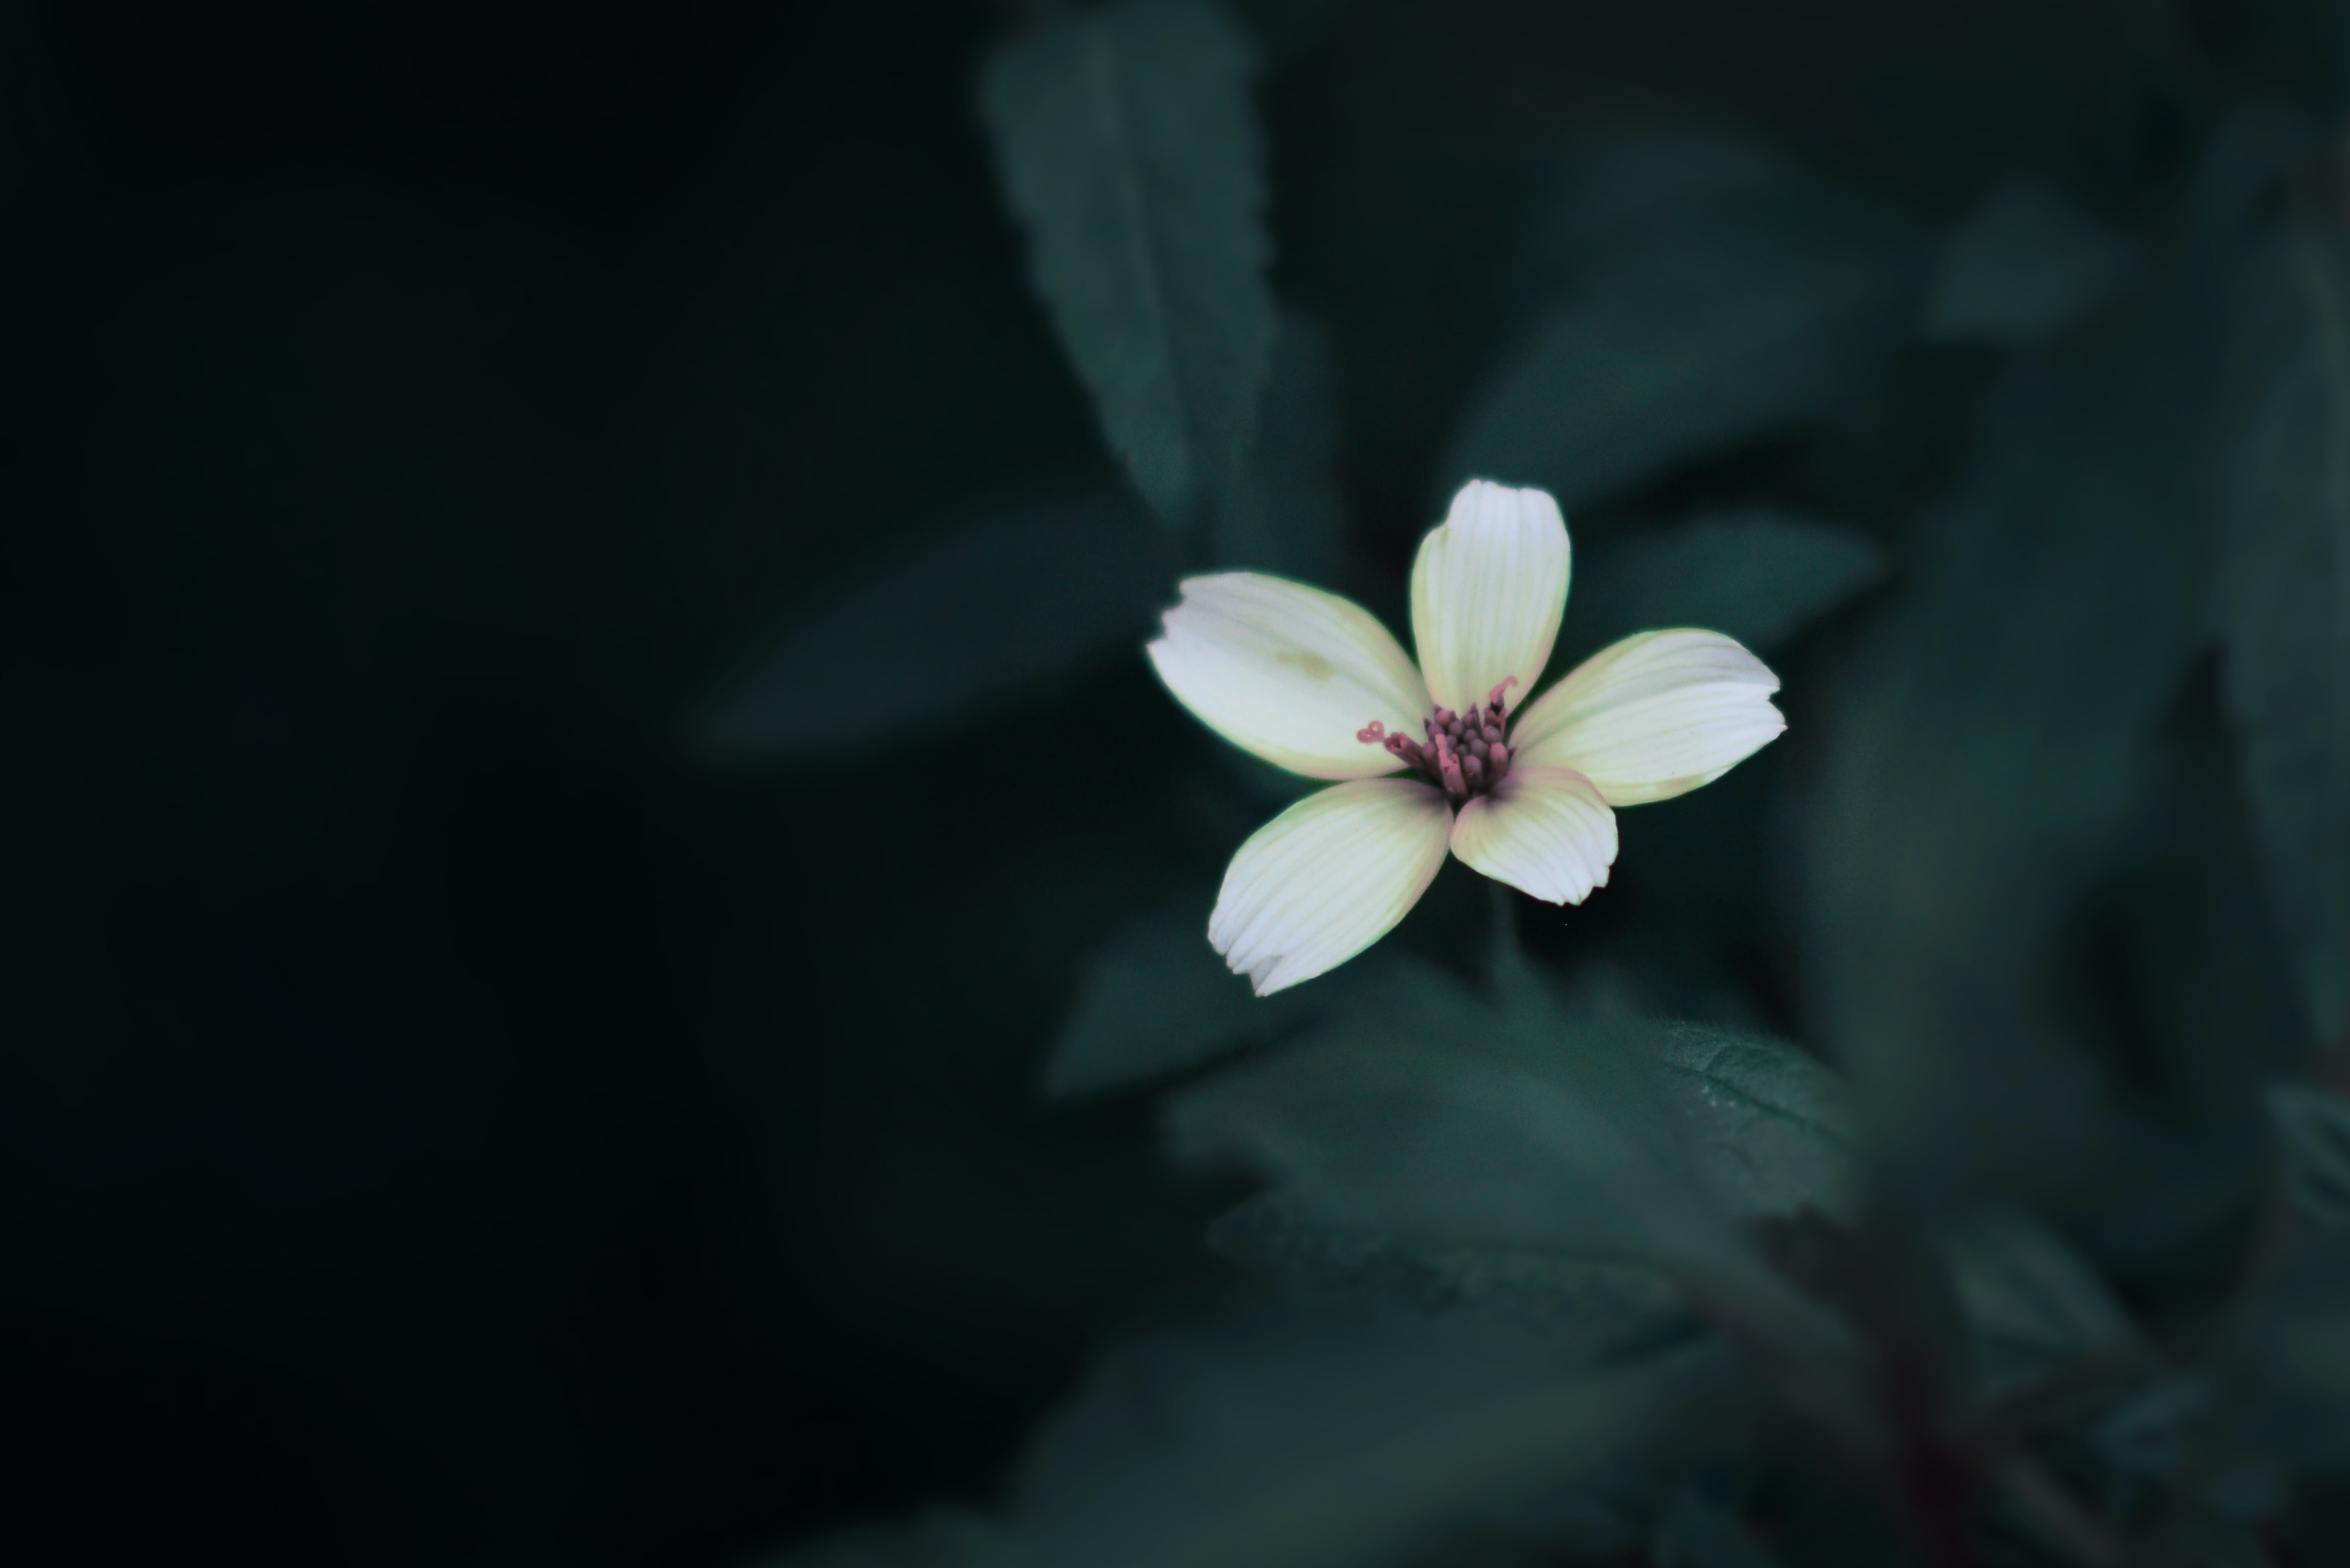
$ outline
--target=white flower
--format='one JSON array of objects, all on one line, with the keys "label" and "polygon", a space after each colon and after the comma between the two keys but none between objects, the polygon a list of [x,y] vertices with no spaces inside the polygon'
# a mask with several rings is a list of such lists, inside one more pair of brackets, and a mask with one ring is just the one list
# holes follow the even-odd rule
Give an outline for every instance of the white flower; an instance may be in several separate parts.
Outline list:
[{"label": "white flower", "polygon": [[1410,607],[1419,666],[1373,615],[1338,596],[1274,576],[1240,571],[1187,578],[1148,653],[1169,691],[1224,739],[1287,771],[1337,783],[1286,809],[1243,845],[1229,867],[1208,930],[1211,945],[1263,995],[1302,982],[1341,964],[1390,930],[1420,898],[1450,850],[1477,871],[1544,901],[1576,904],[1607,880],[1618,846],[1613,807],[1668,799],[1715,779],[1783,732],[1775,675],[1734,639],[1704,630],[1640,632],[1600,651],[1518,712],[1547,661],[1563,616],[1570,576],[1570,542],[1559,508],[1546,493],[1472,480],[1422,543],[1412,573]]}]

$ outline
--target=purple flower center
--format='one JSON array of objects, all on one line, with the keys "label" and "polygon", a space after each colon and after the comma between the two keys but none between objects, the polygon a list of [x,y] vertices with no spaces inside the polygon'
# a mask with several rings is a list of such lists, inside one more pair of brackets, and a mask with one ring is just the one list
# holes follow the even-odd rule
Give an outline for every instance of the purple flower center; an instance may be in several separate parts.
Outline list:
[{"label": "purple flower center", "polygon": [[1513,676],[1492,689],[1484,704],[1457,714],[1439,705],[1422,722],[1429,737],[1425,742],[1388,732],[1377,719],[1357,733],[1359,742],[1380,744],[1458,804],[1490,792],[1505,777],[1512,760],[1511,749],[1503,742],[1508,722],[1502,696],[1516,680]]}]

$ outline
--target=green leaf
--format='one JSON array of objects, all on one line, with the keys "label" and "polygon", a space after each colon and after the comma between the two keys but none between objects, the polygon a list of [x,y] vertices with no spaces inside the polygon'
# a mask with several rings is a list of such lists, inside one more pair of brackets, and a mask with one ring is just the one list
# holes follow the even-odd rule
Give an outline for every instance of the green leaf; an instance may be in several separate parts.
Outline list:
[{"label": "green leaf", "polygon": [[2059,1374],[2089,1370],[2150,1369],[2155,1358],[2151,1347],[2098,1277],[2052,1231],[2027,1216],[2012,1213],[1975,1218],[1947,1235],[1942,1244],[1973,1347],[1978,1397],[1995,1402]]},{"label": "green leaf", "polygon": [[1795,426],[1847,400],[1887,363],[1904,339],[1914,279],[1906,247],[1798,208],[1768,223],[1675,229],[1627,252],[1574,287],[1565,300],[1539,319],[1471,400],[1440,472],[1448,486],[1475,475],[1547,486],[1568,509],[1639,483],[1675,464]]},{"label": "green leaf", "polygon": [[2103,1092],[2065,1013],[2050,1002],[2062,931],[2128,843],[2136,816],[2159,791],[2151,740],[2197,648],[2206,317],[2194,298],[2173,298],[2085,341],[2068,337],[2019,361],[1993,397],[1978,458],[1957,495],[1923,522],[1904,585],[1856,655],[1832,719],[1808,818],[1807,988],[1835,1057],[1858,1081],[1889,1167],[1946,1198],[2031,1192],[2090,1165],[2110,1135]]},{"label": "green leaf", "polygon": [[1475,1003],[1445,1010],[1447,1027],[1424,1033],[1395,1019],[1333,1026],[1269,1058],[1243,1064],[1174,1097],[1168,1116],[1174,1154],[1191,1163],[1235,1158],[1274,1177],[1276,1192],[1297,1211],[1342,1229],[1445,1244],[1524,1248],[1617,1262],[1717,1262],[1736,1244],[1684,1159],[1659,1071],[1637,1058],[1620,1029],[1602,1027],[1557,1040],[1534,1020]]},{"label": "green leaf", "polygon": [[1074,365],[1097,400],[1105,431],[1144,497],[1167,524],[1187,534],[1225,489],[1250,439],[1275,337],[1259,138],[1248,93],[1253,65],[1245,36],[1208,0],[1128,0],[1073,15],[1000,47],[985,64],[980,99],[1009,205],[1030,236],[1032,276]]},{"label": "green leaf", "polygon": [[2334,1094],[2299,1085],[2279,1083],[2269,1089],[2269,1107],[2280,1136],[2288,1189],[2297,1210],[2312,1223],[2326,1228],[2350,1225],[2350,1101]]},{"label": "green leaf", "polygon": [[[1499,1093],[1494,1119],[1444,1120],[1436,1108],[1470,1101],[1477,1090],[1454,1079],[1518,1072],[1523,1064],[1480,1061],[1474,1049],[1443,1045],[1411,1058],[1395,1081],[1379,1079],[1395,1066],[1360,1024],[1327,1024],[1305,1046],[1178,1098],[1170,1120],[1179,1156],[1239,1156],[1287,1179],[1219,1220],[1210,1237],[1219,1251],[1315,1300],[1400,1300],[1430,1313],[1465,1311],[1522,1324],[1585,1355],[1610,1355],[1688,1334],[1693,1324],[1664,1266],[1722,1258],[1720,1222],[1813,1207],[1843,1212],[1853,1195],[1852,1135],[1842,1088],[1824,1068],[1790,1046],[1731,1031],[1588,1018],[1565,1023],[1586,1038],[1560,1040],[1556,1056],[1617,1054],[1635,1070],[1586,1082],[1570,1066],[1534,1067],[1536,1089]],[[1488,1037],[1510,1032],[1509,1014],[1466,1002],[1446,1012]],[[1629,1127],[1649,1143],[1645,1154],[1598,1154],[1596,1146]],[[1556,1207],[1546,1218],[1521,1206],[1529,1190]],[[1582,1118],[1596,1096],[1599,1135]],[[1415,1103],[1430,1108],[1425,1123],[1410,1120]]]},{"label": "green leaf", "polygon": [[1785,1043],[1734,1031],[1684,1023],[1656,1024],[1655,1050],[1665,1070],[1682,1148],[1693,1164],[1700,1185],[1720,1210],[1741,1217],[1793,1213],[1807,1206],[1837,1214],[1850,1210],[1857,1163],[1857,1139],[1846,1085],[1816,1060]]},{"label": "green leaf", "polygon": [[1168,543],[1125,504],[1107,497],[1033,504],[980,514],[933,538],[906,543],[887,570],[799,621],[710,706],[698,725],[698,739],[722,755],[792,761],[816,735],[835,757],[965,725],[1003,703],[1030,698],[1100,659],[1140,647],[1153,611],[1170,596],[1173,562]]},{"label": "green leaf", "polygon": [[1885,554],[1875,543],[1846,529],[1766,510],[1752,510],[1705,517],[1638,539],[1602,560],[1576,587],[1567,625],[1578,646],[1599,648],[1635,631],[1679,625],[1722,631],[1759,652],[1771,652],[1792,639],[1811,623],[1879,582],[1889,568]]},{"label": "green leaf", "polygon": [[2127,242],[2085,213],[2063,194],[2026,181],[1999,192],[1943,242],[1930,279],[1920,329],[1928,339],[1949,342],[1979,341],[2012,346],[2034,341],[2082,318],[2110,301],[2141,271],[2141,260]]},{"label": "green leaf", "polygon": [[1005,1528],[1036,1568],[1379,1568],[1465,1538],[1533,1539],[1578,1555],[1604,1555],[1635,1543],[1645,1530],[1650,1473],[1677,1456],[1719,1450],[1742,1425],[1723,1358],[1704,1345],[1607,1371],[1562,1368],[1544,1348],[1518,1337],[1413,1324],[1339,1324],[1163,1337],[1114,1353],[1043,1434],[1022,1467]]},{"label": "green leaf", "polygon": [[1170,1074],[1291,1029],[1318,1010],[1324,988],[1310,985],[1258,1000],[1208,944],[1205,929],[1211,899],[1203,897],[1141,920],[1106,944],[1089,965],[1074,1010],[1052,1048],[1044,1083],[1047,1095],[1059,1097],[1098,1092]]},{"label": "green leaf", "polygon": [[1271,572],[1326,587],[1338,576],[1345,540],[1345,520],[1336,476],[1337,426],[1327,345],[1320,327],[1306,318],[1284,316],[1263,393],[1263,410],[1252,448],[1211,523],[1211,553],[1215,565]]},{"label": "green leaf", "polygon": [[2277,922],[2293,957],[2317,1037],[2334,1039],[2350,1016],[2350,250],[2339,235],[2298,227],[2278,236],[2247,265],[2234,299],[2224,454],[2225,524],[2220,535],[2219,618],[2226,642],[2226,695],[2243,734],[2243,767]]},{"label": "green leaf", "polygon": [[1424,1012],[1399,1004],[1322,1026],[1302,1043],[1185,1091],[1170,1105],[1170,1144],[1180,1159],[1238,1161],[1272,1179],[1269,1197],[1218,1231],[1219,1243],[1318,1294],[1397,1295],[1534,1324],[1573,1355],[1601,1355],[1685,1333],[1687,1316],[1666,1304],[1690,1302],[1793,1373],[1813,1414],[1863,1444],[1875,1439],[1846,1331],[1768,1270],[1742,1220],[1785,1204],[1842,1205],[1850,1175],[1835,1147],[1842,1119],[1819,1070],[1783,1045],[1558,1006],[1533,984],[1513,983],[1490,1003],[1437,986]]},{"label": "green leaf", "polygon": [[1668,1345],[1698,1333],[1696,1322],[1663,1272],[1642,1263],[1560,1255],[1536,1248],[1460,1244],[1333,1225],[1274,1194],[1262,1194],[1224,1213],[1210,1229],[1209,1244],[1222,1255],[1279,1283],[1303,1302],[1332,1305],[1369,1301],[1399,1303],[1434,1318],[1462,1314],[1506,1323],[1540,1335],[1563,1355],[1599,1362]]}]

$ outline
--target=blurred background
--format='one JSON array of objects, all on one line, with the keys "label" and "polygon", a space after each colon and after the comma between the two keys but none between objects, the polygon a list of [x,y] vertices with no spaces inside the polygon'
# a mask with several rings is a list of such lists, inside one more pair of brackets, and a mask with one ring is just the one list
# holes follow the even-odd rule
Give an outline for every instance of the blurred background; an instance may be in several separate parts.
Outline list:
[{"label": "blurred background", "polygon": [[[0,683],[11,724],[0,857],[0,1343],[20,1457],[9,1530],[101,1563],[221,1542],[250,1563],[744,1563],[868,1518],[1000,1508],[1023,1451],[1108,1341],[1333,1292],[1440,1318],[1532,1312],[1492,1265],[1312,1248],[1217,1218],[1283,1171],[1246,1130],[1197,1134],[1153,1078],[1211,1097],[1232,1051],[1325,1050],[1363,1010],[1497,983],[1485,888],[1457,864],[1379,952],[1278,1002],[1253,1003],[1199,937],[1230,851],[1296,790],[1205,736],[1154,684],[1139,649],[1183,569],[1251,566],[1338,587],[1400,627],[1410,551],[1471,473],[1553,489],[1575,533],[1577,574],[1555,668],[1645,625],[1718,627],[1781,671],[1789,735],[1703,794],[1627,813],[1616,879],[1579,909],[1503,903],[1562,1017],[1684,1020],[1835,1064],[1857,1085],[1869,1211],[1918,1236],[1994,1205],[2064,1251],[2051,1333],[2154,1347],[2082,1420],[2177,1384],[2277,1254],[2274,1091],[2338,1033],[2349,971],[2350,588],[2350,303],[2341,141],[2350,10],[2326,0],[1457,0],[554,4],[83,2],[0,12],[0,200],[7,203]],[[1716,1454],[1703,1472],[1753,1535],[1642,1545],[1660,1512],[1440,1561],[1898,1562],[1898,1507],[1804,1536],[1804,1507]],[[2324,1562],[2333,1407],[2214,1508],[2211,1568]],[[2053,1470],[2124,1531],[2169,1469],[2090,1446]],[[1370,1563],[1446,1534],[1420,1520],[1359,1541],[1149,1561]],[[1981,1562],[2099,1560],[2061,1508]],[[2314,1089],[2314,1160],[2350,1154]],[[2340,1333],[2307,1350],[2350,1390]],[[933,1562],[901,1542],[841,1563]]]}]

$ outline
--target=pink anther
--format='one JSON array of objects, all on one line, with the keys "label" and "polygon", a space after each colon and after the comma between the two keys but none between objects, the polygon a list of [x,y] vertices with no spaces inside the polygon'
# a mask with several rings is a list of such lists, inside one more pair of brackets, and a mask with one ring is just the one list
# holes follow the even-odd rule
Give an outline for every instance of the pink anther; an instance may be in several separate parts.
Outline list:
[{"label": "pink anther", "polygon": [[1379,743],[1388,737],[1382,722],[1374,720],[1365,728],[1357,732],[1357,738],[1361,743]]},{"label": "pink anther", "polygon": [[1511,676],[1496,686],[1490,692],[1487,700],[1489,706],[1498,711],[1503,706],[1503,694],[1509,687],[1518,684],[1518,677]]}]

